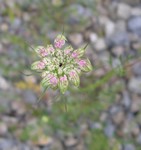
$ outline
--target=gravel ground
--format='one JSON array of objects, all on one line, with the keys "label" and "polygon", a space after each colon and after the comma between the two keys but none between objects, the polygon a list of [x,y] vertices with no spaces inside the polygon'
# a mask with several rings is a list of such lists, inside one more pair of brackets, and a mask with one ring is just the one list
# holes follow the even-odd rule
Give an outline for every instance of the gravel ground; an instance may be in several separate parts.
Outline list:
[{"label": "gravel ground", "polygon": [[[141,63],[140,59],[141,45],[141,0],[102,0],[96,3],[91,0],[87,3],[70,3],[69,5],[61,3],[52,0],[52,4],[56,11],[48,9],[46,3],[42,5],[37,1],[35,0],[31,2],[27,0],[23,1],[14,0],[10,1],[6,0],[0,0],[0,84],[0,106],[0,150],[85,150],[89,149],[84,137],[94,130],[100,129],[110,142],[116,145],[114,141],[117,137],[122,140],[114,150],[140,150],[141,144]],[[27,50],[29,46],[24,43],[27,40],[30,45],[41,44],[50,41],[52,41],[56,34],[62,30],[63,23],[65,28],[68,41],[73,44],[76,48],[88,42],[87,55],[91,60],[93,65],[102,65],[90,75],[98,79],[105,76],[106,72],[115,67],[119,66],[121,63],[120,59],[127,62],[130,67],[125,68],[127,75],[122,77],[113,77],[104,87],[109,87],[114,85],[119,87],[118,91],[112,99],[113,100],[109,107],[100,112],[99,120],[96,122],[85,117],[85,121],[78,120],[79,128],[76,128],[76,134],[69,133],[67,135],[61,131],[54,131],[51,136],[46,136],[45,132],[49,132],[51,128],[46,125],[48,129],[49,131],[39,128],[40,124],[42,127],[41,119],[46,124],[48,118],[44,117],[39,120],[32,114],[31,109],[35,110],[34,105],[36,102],[37,96],[40,92],[40,88],[38,85],[38,79],[33,76],[29,77],[22,75],[17,72],[18,69],[25,70],[25,66],[31,63],[35,56],[31,55]],[[54,96],[52,91],[49,91],[45,96],[45,104],[47,108],[47,112],[49,115],[52,111],[52,104],[49,100]],[[35,128],[34,132],[27,135],[32,128]],[[13,93],[21,96],[14,97]],[[112,58],[111,64],[109,64],[109,59]],[[41,12],[42,9],[49,10]],[[23,80],[25,82],[15,82]],[[28,55],[33,58],[27,58]],[[44,106],[43,102],[40,107]],[[114,91],[110,91],[110,93],[114,93]]]}]

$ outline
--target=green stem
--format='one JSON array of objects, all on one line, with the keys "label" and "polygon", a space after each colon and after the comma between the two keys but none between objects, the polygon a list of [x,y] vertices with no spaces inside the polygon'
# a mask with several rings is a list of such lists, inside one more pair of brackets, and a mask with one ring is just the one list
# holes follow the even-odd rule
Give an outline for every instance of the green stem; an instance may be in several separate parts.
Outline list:
[{"label": "green stem", "polygon": [[65,112],[68,112],[67,104],[67,100],[65,94],[61,94],[63,95],[61,96],[64,103],[64,106]]},{"label": "green stem", "polygon": [[38,105],[45,94],[46,91],[48,87],[49,86],[45,87],[42,93],[37,101],[37,103]]}]

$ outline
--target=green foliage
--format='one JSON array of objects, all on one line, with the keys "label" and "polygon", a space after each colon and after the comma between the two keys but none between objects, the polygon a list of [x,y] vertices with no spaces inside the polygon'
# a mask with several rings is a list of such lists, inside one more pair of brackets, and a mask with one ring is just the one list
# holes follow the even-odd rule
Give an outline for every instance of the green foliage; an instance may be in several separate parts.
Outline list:
[{"label": "green foliage", "polygon": [[26,141],[28,140],[26,139],[30,139],[30,133],[33,131],[30,131],[34,128],[29,126],[28,126],[24,128],[23,127],[22,134],[21,132],[19,139],[20,137],[20,140],[25,142]]},{"label": "green foliage", "polygon": [[92,131],[91,135],[89,140],[90,140],[88,143],[88,149],[91,150],[95,150],[93,149],[98,150],[109,150],[110,149],[109,142],[107,138],[102,132],[103,131],[95,130],[93,131]]}]

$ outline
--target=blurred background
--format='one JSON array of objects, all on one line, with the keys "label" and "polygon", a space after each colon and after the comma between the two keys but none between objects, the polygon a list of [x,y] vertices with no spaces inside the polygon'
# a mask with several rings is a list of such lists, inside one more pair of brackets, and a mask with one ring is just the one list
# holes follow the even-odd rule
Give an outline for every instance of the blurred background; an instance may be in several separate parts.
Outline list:
[{"label": "blurred background", "polygon": [[[0,0],[0,150],[141,150],[141,57],[141,0],[48,0]],[[80,88],[76,89],[72,87],[68,90],[64,98],[61,97],[57,91],[47,90],[40,103],[37,106],[37,101],[42,91],[40,84],[41,77],[37,74],[26,76],[32,73],[29,68],[32,62],[38,59],[33,52],[30,46],[46,45],[52,42],[55,37],[58,33],[62,33],[64,27],[65,36],[75,49],[88,43],[86,55],[92,62],[94,69],[92,72],[82,75]]]}]

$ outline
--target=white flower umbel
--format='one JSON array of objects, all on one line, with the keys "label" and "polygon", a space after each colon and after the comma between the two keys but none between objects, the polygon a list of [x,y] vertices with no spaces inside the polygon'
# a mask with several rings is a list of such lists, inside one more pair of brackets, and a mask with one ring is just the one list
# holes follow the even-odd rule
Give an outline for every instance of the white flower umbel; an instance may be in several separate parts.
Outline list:
[{"label": "white flower umbel", "polygon": [[40,58],[40,60],[35,62],[31,65],[31,69],[34,70],[42,72],[42,78],[41,85],[46,89],[49,87],[53,88],[51,89],[55,89],[59,88],[62,94],[63,93],[64,94],[68,87],[69,83],[71,83],[78,87],[80,83],[80,81],[79,77],[82,71],[87,72],[91,71],[92,70],[92,66],[89,60],[87,59],[82,59],[83,54],[84,55],[86,47],[81,48],[74,50],[70,45],[65,47],[66,37],[60,34],[56,38],[53,45],[47,45],[47,47],[39,46],[36,49],[35,47],[35,51]]}]

